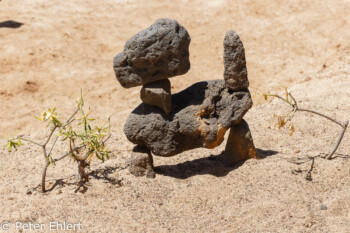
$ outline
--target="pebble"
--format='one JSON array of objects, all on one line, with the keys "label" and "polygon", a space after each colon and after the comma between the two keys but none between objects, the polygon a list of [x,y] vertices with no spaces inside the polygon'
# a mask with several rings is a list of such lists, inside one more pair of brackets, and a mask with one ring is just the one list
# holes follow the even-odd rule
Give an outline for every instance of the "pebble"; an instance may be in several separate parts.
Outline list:
[{"label": "pebble", "polygon": [[321,203],[320,209],[323,210],[327,210],[328,209],[326,205],[322,204]]}]

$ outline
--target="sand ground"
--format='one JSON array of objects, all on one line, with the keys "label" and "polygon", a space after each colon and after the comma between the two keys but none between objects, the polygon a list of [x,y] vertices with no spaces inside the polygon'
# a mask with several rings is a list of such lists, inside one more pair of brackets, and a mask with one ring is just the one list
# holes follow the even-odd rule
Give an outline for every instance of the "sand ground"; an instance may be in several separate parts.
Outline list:
[{"label": "sand ground", "polygon": [[[4,148],[0,148],[0,222],[8,220],[11,224],[10,232],[16,232],[14,225],[15,221],[44,223],[47,228],[50,221],[82,222],[84,232],[350,232],[350,187],[349,132],[345,137],[334,159],[329,161],[316,157],[311,182],[304,178],[311,162],[296,163],[330,150],[341,127],[312,114],[298,113],[293,121],[296,131],[291,138],[286,130],[276,130],[274,115],[288,112],[288,107],[276,100],[264,103],[261,93],[279,91],[280,83],[289,87],[302,106],[323,112],[342,121],[349,119],[350,105],[350,1],[310,0],[261,1],[257,0],[228,1],[222,0],[195,1],[183,0],[165,1],[113,0],[89,1],[1,0],[0,7],[0,145],[5,144],[5,136],[16,132],[41,141],[47,133],[43,125],[33,117],[45,109],[55,105],[64,117],[74,109],[73,103],[81,88],[89,94],[85,98],[95,117],[102,119],[113,113],[112,124],[113,134],[109,144],[113,152],[110,160],[102,164],[95,159],[91,168],[91,180],[85,188],[76,189],[76,166],[69,158],[49,169],[48,182],[55,187],[44,195],[34,189],[30,195],[26,191],[39,184],[42,161],[39,148],[27,144],[11,155]],[[187,28],[192,39],[190,47],[191,70],[187,74],[171,79],[173,93],[177,92],[198,81],[223,78],[223,38],[227,30],[234,29],[240,36],[245,46],[251,93],[255,104],[245,117],[250,126],[261,160],[250,160],[233,168],[227,167],[217,159],[225,148],[225,142],[214,150],[196,149],[171,158],[154,157],[158,174],[155,180],[133,177],[126,169],[125,161],[132,147],[123,134],[123,125],[129,113],[140,103],[139,88],[123,89],[115,79],[112,64],[113,56],[122,51],[125,41],[137,32],[161,17],[174,18]],[[24,24],[17,28],[9,28],[1,22],[11,20]],[[57,148],[57,154],[67,148],[61,143]],[[321,210],[321,205],[327,206],[327,210]]]}]

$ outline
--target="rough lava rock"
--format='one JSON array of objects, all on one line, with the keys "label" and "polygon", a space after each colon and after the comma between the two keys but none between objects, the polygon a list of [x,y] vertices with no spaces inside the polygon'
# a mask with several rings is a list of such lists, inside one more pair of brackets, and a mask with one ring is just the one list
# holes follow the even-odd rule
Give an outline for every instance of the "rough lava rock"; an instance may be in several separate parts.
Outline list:
[{"label": "rough lava rock", "polygon": [[144,103],[150,105],[157,106],[163,110],[166,114],[169,114],[171,110],[171,85],[169,79],[164,79],[166,80],[161,80],[150,83],[143,86],[140,92],[140,97],[143,102]]},{"label": "rough lava rock", "polygon": [[243,44],[239,37],[237,33],[232,30],[226,32],[225,38],[223,43],[224,47],[224,78],[226,83],[229,88],[235,91],[238,90],[245,89],[249,87],[249,83],[247,75],[245,52]]},{"label": "rough lava rock", "polygon": [[224,138],[226,130],[239,123],[245,114],[252,106],[252,100],[248,89],[237,91],[233,91],[227,88],[224,80],[214,80],[210,81],[199,82],[180,92],[172,95],[172,111],[168,116],[159,108],[142,103],[130,114],[124,127],[124,132],[129,141],[135,144],[146,146],[154,155],[163,156],[172,156],[180,153],[184,151],[200,147],[213,148],[221,144]]},{"label": "rough lava rock", "polygon": [[169,19],[158,19],[149,27],[141,31],[127,41],[124,48],[124,51],[114,57],[114,69],[117,79],[123,87],[128,88],[143,85],[157,80],[166,79],[175,76],[184,74],[190,69],[189,50],[188,50],[191,39],[186,29],[175,20]]}]

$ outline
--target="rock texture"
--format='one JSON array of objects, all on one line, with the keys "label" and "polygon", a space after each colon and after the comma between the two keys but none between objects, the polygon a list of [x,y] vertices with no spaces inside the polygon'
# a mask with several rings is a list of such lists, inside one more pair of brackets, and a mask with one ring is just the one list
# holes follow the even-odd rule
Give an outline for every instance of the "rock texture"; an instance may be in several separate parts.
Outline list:
[{"label": "rock texture", "polygon": [[164,79],[166,80],[161,80],[150,83],[143,86],[140,93],[141,100],[146,104],[156,106],[160,108],[167,114],[169,114],[171,110],[171,85],[169,79]]},{"label": "rock texture", "polygon": [[235,92],[229,90],[226,86],[224,80],[214,80],[196,83],[188,88],[176,94],[172,94],[172,103],[173,105],[171,113],[168,115],[158,108],[143,103],[136,108],[130,115],[124,127],[124,132],[129,141],[136,144],[145,146],[150,149],[153,154],[161,156],[172,156],[180,153],[184,151],[200,147],[213,148],[221,144],[224,138],[225,131],[235,124],[239,123],[244,115],[252,107],[252,101],[248,89]]},{"label": "rock texture", "polygon": [[123,52],[114,57],[114,70],[117,78],[121,85],[126,88],[143,85],[157,80],[166,79],[178,75],[184,74],[190,69],[189,52],[188,50],[191,39],[186,29],[175,20],[169,19],[158,19],[149,27],[141,31],[126,42]]},{"label": "rock texture", "polygon": [[233,165],[251,158],[258,158],[251,133],[248,125],[246,121],[242,119],[242,121],[238,124],[234,125],[231,127],[224,154],[224,159],[227,164]]},{"label": "rock texture", "polygon": [[225,38],[223,43],[224,47],[224,78],[226,83],[229,88],[235,91],[245,89],[249,87],[249,80],[248,82],[246,63],[244,46],[238,35],[232,30],[226,32]]},{"label": "rock texture", "polygon": [[155,178],[155,173],[153,169],[153,160],[150,152],[148,148],[147,147],[136,145],[138,146],[135,146],[132,152],[131,159],[130,157],[127,161],[128,166],[129,164],[129,169],[130,173],[136,176],[145,176],[149,178]]}]

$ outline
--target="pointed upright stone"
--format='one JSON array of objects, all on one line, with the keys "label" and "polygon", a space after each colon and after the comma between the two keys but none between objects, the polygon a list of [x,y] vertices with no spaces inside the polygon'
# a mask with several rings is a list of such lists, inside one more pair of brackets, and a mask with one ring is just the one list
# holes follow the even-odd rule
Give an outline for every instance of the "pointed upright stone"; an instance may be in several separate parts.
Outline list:
[{"label": "pointed upright stone", "polygon": [[225,38],[223,43],[224,47],[224,77],[227,87],[234,91],[245,89],[249,87],[249,83],[247,75],[245,52],[243,44],[239,37],[237,33],[232,30],[226,32]]}]

